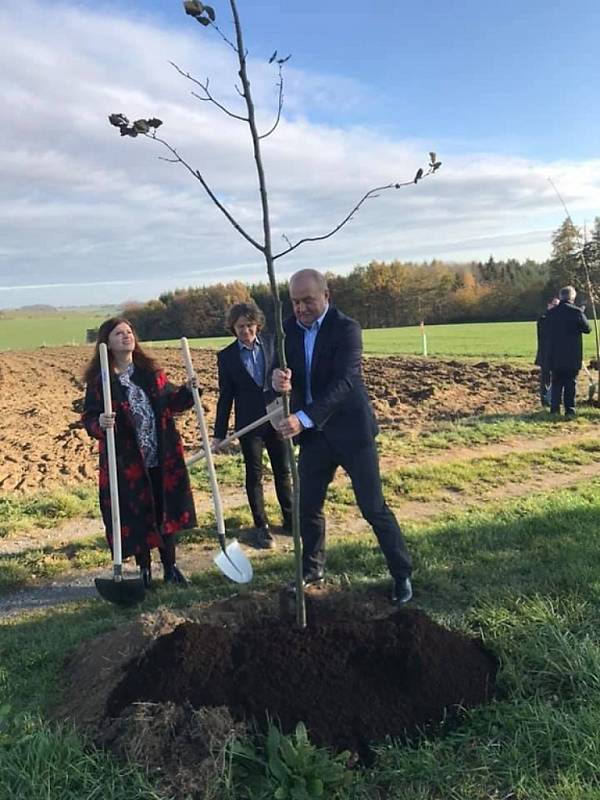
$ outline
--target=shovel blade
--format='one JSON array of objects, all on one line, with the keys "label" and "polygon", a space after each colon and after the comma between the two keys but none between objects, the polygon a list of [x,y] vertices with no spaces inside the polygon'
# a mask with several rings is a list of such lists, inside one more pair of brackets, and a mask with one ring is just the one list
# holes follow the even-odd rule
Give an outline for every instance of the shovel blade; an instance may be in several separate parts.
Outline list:
[{"label": "shovel blade", "polygon": [[141,578],[125,579],[119,581],[97,578],[95,582],[96,589],[101,597],[108,602],[124,607],[133,606],[143,601],[145,594],[145,588]]},{"label": "shovel blade", "polygon": [[237,540],[233,540],[226,548],[214,556],[213,560],[216,565],[223,573],[227,577],[234,582],[242,584],[248,583],[252,579],[253,573],[252,566],[247,556],[243,553]]}]

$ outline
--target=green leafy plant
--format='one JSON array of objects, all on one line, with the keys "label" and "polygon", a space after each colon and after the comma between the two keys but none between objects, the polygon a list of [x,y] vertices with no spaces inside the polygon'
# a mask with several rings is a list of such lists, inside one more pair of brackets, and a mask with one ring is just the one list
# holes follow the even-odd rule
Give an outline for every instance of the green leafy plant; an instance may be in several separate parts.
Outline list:
[{"label": "green leafy plant", "polygon": [[341,796],[341,791],[348,786],[353,777],[348,767],[351,755],[347,750],[335,756],[325,749],[317,747],[310,742],[305,724],[299,721],[293,734],[286,735],[274,724],[270,724],[266,735],[254,743],[236,741],[232,746],[234,778],[240,797],[255,800],[315,800],[322,798],[333,800]]}]

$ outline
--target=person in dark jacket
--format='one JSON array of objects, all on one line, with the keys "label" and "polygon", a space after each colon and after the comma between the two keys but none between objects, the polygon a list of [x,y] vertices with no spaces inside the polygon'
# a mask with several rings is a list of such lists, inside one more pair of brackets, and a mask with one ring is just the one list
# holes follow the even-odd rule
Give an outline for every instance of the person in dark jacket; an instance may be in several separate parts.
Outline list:
[{"label": "person in dark jacket", "polygon": [[[235,411],[235,430],[240,429],[266,414],[266,402],[273,397],[268,381],[274,360],[274,344],[272,338],[263,334],[264,317],[259,308],[252,303],[240,303],[233,306],[227,314],[226,324],[237,340],[218,353],[219,398],[217,406],[213,445],[217,451],[221,441],[226,437],[232,405]],[[285,443],[280,435],[268,421],[240,438],[245,467],[245,487],[255,526],[255,545],[262,548],[273,548],[275,544],[266,514],[262,479],[263,475],[262,455],[265,447],[272,466],[276,492],[283,518],[282,530],[289,533],[292,529],[292,501],[291,478]]]},{"label": "person in dark jacket", "polygon": [[578,373],[582,367],[583,351],[582,334],[590,334],[591,328],[582,308],[575,306],[576,290],[571,286],[566,286],[559,291],[559,304],[547,314],[545,328],[547,335],[546,365],[552,375],[550,412],[559,415],[561,404],[564,404],[566,417],[575,417],[576,382]]},{"label": "person in dark jacket", "polygon": [[[179,388],[172,385],[154,359],[144,352],[129,321],[118,316],[105,321],[99,329],[94,353],[85,371],[86,390],[82,422],[88,433],[99,441],[99,482],[100,504],[108,542],[112,551],[112,522],[105,429],[114,427],[123,557],[135,556],[145,587],[150,588],[152,582],[150,549],[158,548],[164,571],[164,582],[185,585],[187,581],[176,564],[175,534],[178,530],[196,527],[196,515],[181,441],[172,416],[193,407],[192,386],[196,386],[196,378]],[[111,389],[113,412],[110,416],[104,410],[99,354],[99,343],[106,343],[112,372]]]},{"label": "person in dark jacket", "polygon": [[547,363],[547,341],[548,337],[546,327],[547,313],[560,303],[558,298],[554,298],[548,302],[546,311],[538,318],[536,327],[537,335],[537,351],[534,364],[540,367],[540,387],[539,392],[541,405],[545,407],[550,406],[551,373]]},{"label": "person in dark jacket", "polygon": [[392,601],[400,606],[412,598],[411,561],[399,524],[383,497],[375,438],[378,429],[362,376],[362,336],[359,324],[329,304],[329,293],[325,277],[316,270],[306,269],[293,274],[289,284],[294,316],[284,323],[287,370],[273,370],[272,385],[276,391],[291,392],[291,406],[293,413],[280,423],[279,429],[286,438],[296,437],[299,444],[300,518],[303,547],[304,584],[321,582],[324,576],[325,554],[325,518],[323,510],[327,489],[340,465],[349,475],[359,509],[374,531],[393,579]]}]

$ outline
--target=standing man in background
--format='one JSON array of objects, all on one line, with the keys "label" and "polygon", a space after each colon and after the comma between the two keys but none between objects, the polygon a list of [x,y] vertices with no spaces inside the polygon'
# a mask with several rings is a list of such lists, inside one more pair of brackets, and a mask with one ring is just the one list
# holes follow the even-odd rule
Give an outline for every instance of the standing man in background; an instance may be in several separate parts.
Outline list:
[{"label": "standing man in background", "polygon": [[333,479],[338,466],[343,467],[351,479],[356,501],[363,516],[373,528],[393,579],[392,601],[400,606],[412,599],[411,560],[398,522],[383,498],[375,439],[378,429],[363,381],[361,368],[362,340],[360,325],[329,304],[329,293],[325,277],[316,270],[306,269],[293,274],[289,286],[294,316],[284,322],[287,370],[274,369],[272,387],[279,392],[291,391],[292,414],[280,423],[279,429],[285,438],[299,437],[300,520],[303,549],[303,569],[305,585],[322,581],[324,576],[326,529],[323,510],[327,489]]},{"label": "standing man in background", "polygon": [[[218,354],[219,397],[217,406],[213,445],[215,451],[226,436],[232,404],[235,409],[235,429],[240,429],[266,414],[266,401],[271,390],[267,380],[273,365],[274,350],[272,338],[260,335],[265,321],[259,308],[252,303],[240,303],[233,306],[227,314],[226,323],[229,330],[236,336],[236,340]],[[262,461],[263,450],[266,446],[273,471],[275,487],[283,518],[283,532],[292,532],[292,501],[291,474],[287,459],[286,447],[281,435],[268,422],[239,438],[245,465],[245,481],[246,491],[255,526],[255,546],[271,549],[276,545],[266,517],[262,479],[263,466]]]},{"label": "standing man in background", "polygon": [[566,286],[559,290],[559,305],[547,312],[545,326],[547,333],[547,358],[546,365],[552,375],[550,412],[559,415],[562,402],[564,404],[566,418],[575,416],[576,381],[578,372],[582,369],[583,349],[582,334],[590,334],[591,328],[583,309],[574,305],[577,293],[573,286]]}]

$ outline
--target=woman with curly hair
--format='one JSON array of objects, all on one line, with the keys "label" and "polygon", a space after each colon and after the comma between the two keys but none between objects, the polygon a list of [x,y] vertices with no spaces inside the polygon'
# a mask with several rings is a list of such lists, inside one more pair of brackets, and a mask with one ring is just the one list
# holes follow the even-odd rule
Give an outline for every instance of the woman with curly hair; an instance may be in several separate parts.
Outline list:
[{"label": "woman with curly hair", "polygon": [[[178,530],[196,527],[196,515],[181,441],[173,417],[193,406],[192,386],[196,386],[195,379],[178,388],[171,384],[158,364],[140,345],[132,325],[126,318],[114,317],[105,321],[99,328],[94,353],[85,371],[86,390],[82,422],[88,433],[99,441],[99,482],[100,504],[108,542],[112,551],[112,525],[105,429],[114,426],[115,434],[123,558],[134,556],[145,586],[149,588],[152,582],[150,549],[158,547],[164,571],[164,582],[187,585],[187,581],[176,564],[175,535]],[[99,352],[101,342],[107,345],[111,375],[112,415],[104,414]]]}]

